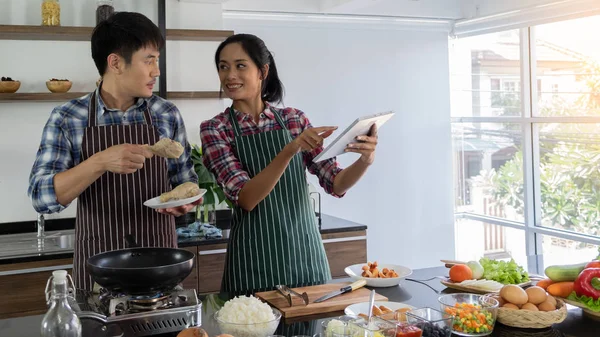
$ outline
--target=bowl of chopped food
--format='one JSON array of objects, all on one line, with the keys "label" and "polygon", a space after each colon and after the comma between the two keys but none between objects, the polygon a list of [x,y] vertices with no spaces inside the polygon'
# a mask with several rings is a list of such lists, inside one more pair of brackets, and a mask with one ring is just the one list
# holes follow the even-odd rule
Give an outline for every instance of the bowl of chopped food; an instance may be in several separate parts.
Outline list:
[{"label": "bowl of chopped food", "polygon": [[457,335],[466,336],[484,336],[492,333],[496,320],[498,311],[499,303],[496,299],[487,296],[468,293],[455,293],[442,296],[438,298],[442,312],[453,316],[452,327],[452,332]]},{"label": "bowl of chopped food", "polygon": [[344,272],[354,280],[365,280],[368,287],[391,287],[396,286],[400,283],[402,279],[412,274],[412,270],[410,268],[398,265],[390,264],[380,264],[376,261],[374,262],[370,262],[352,265],[345,268]]},{"label": "bowl of chopped food", "polygon": [[266,337],[273,334],[276,330],[279,324],[282,315],[280,311],[272,307],[253,296],[239,296],[227,301],[220,310],[216,312],[214,316],[217,323],[222,334],[229,334],[238,337]]}]

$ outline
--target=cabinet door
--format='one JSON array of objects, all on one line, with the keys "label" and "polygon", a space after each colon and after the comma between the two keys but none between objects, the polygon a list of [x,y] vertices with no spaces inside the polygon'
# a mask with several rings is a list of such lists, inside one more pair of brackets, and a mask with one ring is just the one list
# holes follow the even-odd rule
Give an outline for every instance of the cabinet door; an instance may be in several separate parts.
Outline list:
[{"label": "cabinet door", "polygon": [[54,270],[66,270],[72,276],[72,268],[73,258],[62,259],[0,265],[0,287],[3,291],[2,298],[0,302],[0,317],[7,318],[44,314],[47,310],[44,290],[47,282]]},{"label": "cabinet door", "polygon": [[194,255],[194,266],[190,274],[187,278],[183,280],[182,285],[184,289],[194,289],[198,292],[198,264],[197,253],[198,249],[196,245],[192,247],[185,247],[181,249],[183,249],[192,252]]},{"label": "cabinet door", "polygon": [[198,253],[198,293],[202,294],[220,292],[221,282],[223,277],[227,244],[219,244],[215,245],[199,246]]},{"label": "cabinet door", "polygon": [[365,263],[367,260],[367,252],[366,231],[358,231],[356,232],[351,232],[331,234],[322,235],[324,245],[329,264],[331,270],[332,278],[343,278],[348,277],[344,271],[347,266],[360,263]]}]

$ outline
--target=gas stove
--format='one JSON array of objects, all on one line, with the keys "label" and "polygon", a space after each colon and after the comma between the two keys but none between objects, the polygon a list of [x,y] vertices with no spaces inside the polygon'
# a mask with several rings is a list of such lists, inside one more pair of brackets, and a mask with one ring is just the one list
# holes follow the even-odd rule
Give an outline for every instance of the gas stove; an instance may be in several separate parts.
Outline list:
[{"label": "gas stove", "polygon": [[125,337],[146,336],[176,332],[191,326],[199,326],[201,322],[201,311],[202,303],[198,300],[196,290],[176,288],[168,292],[149,294],[143,296],[114,293],[102,290],[95,292],[80,290],[75,291],[75,298],[77,303],[73,305],[76,312],[82,324],[82,336],[106,337],[119,336]]}]

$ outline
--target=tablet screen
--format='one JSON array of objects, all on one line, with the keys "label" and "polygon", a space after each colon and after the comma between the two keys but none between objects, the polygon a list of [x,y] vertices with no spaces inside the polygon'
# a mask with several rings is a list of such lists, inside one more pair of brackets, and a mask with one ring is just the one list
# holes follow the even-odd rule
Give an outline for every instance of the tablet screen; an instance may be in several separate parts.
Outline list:
[{"label": "tablet screen", "polygon": [[313,161],[316,162],[324,160],[346,153],[344,150],[346,149],[347,145],[355,141],[357,136],[368,134],[372,125],[376,124],[378,129],[394,115],[394,111],[388,111],[390,112],[379,113],[362,117],[357,119],[346,128],[340,135],[336,137],[334,141],[327,145],[323,152],[316,156]]}]

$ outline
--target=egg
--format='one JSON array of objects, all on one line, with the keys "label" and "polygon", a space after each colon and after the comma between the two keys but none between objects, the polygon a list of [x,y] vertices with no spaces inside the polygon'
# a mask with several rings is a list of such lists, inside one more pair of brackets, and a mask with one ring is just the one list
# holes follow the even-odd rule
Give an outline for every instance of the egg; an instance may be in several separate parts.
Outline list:
[{"label": "egg", "polygon": [[502,307],[507,309],[518,310],[519,310],[519,307],[514,304],[510,303],[505,303]]},{"label": "egg", "polygon": [[540,311],[552,311],[556,310],[556,306],[552,303],[550,301],[546,300],[546,301],[538,305],[539,312]]},{"label": "egg", "polygon": [[521,306],[521,310],[538,311],[539,311],[538,307],[535,304],[531,303],[526,303]]},{"label": "egg", "polygon": [[546,301],[547,297],[546,291],[542,288],[537,286],[533,286],[531,287],[530,287],[525,290],[527,294],[528,298],[528,302],[537,305],[542,303]]},{"label": "egg", "polygon": [[555,298],[551,295],[548,294],[547,297],[546,301],[550,302],[551,303],[556,307],[557,306],[557,302]]},{"label": "egg", "polygon": [[500,296],[508,302],[517,305],[522,305],[528,302],[528,296],[526,292],[520,287],[516,285],[505,285],[500,291]]},{"label": "egg", "polygon": [[202,329],[198,327],[191,327],[183,330],[176,336],[179,337],[208,337],[208,334]]}]

